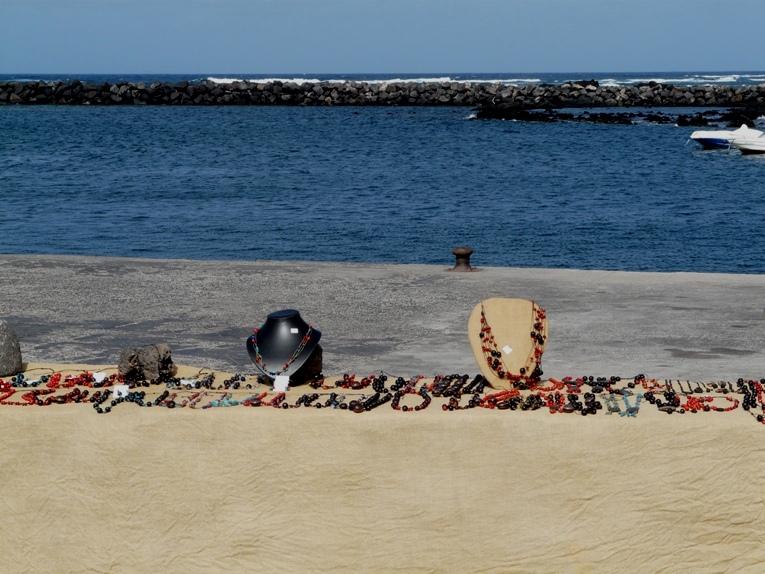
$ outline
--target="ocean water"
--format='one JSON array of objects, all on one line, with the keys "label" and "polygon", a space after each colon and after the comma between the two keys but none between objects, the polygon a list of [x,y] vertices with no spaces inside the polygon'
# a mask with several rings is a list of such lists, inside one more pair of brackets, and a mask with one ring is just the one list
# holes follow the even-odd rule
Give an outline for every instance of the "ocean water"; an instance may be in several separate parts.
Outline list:
[{"label": "ocean water", "polygon": [[452,264],[451,247],[466,244],[475,248],[475,264],[634,270],[678,270],[765,273],[765,157],[742,156],[737,152],[702,152],[686,142],[693,128],[647,124],[624,126],[566,122],[550,124],[471,120],[469,108],[123,107],[0,106],[0,253],[59,253],[173,258],[325,260]]},{"label": "ocean water", "polygon": [[299,82],[338,81],[360,81],[375,82],[410,81],[498,82],[516,85],[544,83],[557,84],[573,80],[594,79],[605,85],[631,85],[653,81],[678,85],[754,85],[765,83],[765,71],[669,72],[609,73],[587,71],[574,73],[433,73],[411,74],[347,74],[342,73],[326,74],[223,74],[219,73],[201,74],[73,74],[69,75],[53,74],[0,74],[0,81],[47,81],[79,79],[86,82],[95,83],[127,81],[149,83],[154,81],[169,82],[187,81],[196,82],[207,80],[222,83],[243,80],[258,82],[278,80]]}]

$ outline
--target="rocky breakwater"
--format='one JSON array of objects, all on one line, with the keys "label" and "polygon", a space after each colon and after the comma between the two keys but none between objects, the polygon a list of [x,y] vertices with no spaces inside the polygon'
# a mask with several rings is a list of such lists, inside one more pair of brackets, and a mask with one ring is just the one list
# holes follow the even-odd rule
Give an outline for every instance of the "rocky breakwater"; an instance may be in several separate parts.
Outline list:
[{"label": "rocky breakwater", "polygon": [[755,109],[765,108],[765,84],[754,86],[727,86],[715,85],[693,86],[676,86],[664,83],[652,82],[628,86],[599,85],[596,81],[570,82],[554,86],[542,85],[528,88],[520,93],[510,94],[505,91],[500,93],[500,97],[478,103],[478,117],[488,118],[497,117],[513,117],[519,112],[535,109],[551,110],[566,108],[630,107],[719,107]]},{"label": "rocky breakwater", "polygon": [[432,82],[417,83],[339,82],[303,83],[274,81],[270,82],[252,82],[240,81],[227,84],[208,82],[146,83],[87,84],[77,80],[70,82],[12,82],[0,83],[0,104],[133,105],[322,105],[456,105],[473,106],[480,101],[491,97],[498,89],[457,82],[436,83]]},{"label": "rocky breakwater", "polygon": [[570,82],[553,85],[540,84],[516,86],[498,83],[444,82],[337,82],[303,83],[275,81],[271,82],[251,82],[241,81],[224,84],[210,82],[150,83],[119,83],[89,84],[77,80],[69,82],[0,82],[0,104],[129,105],[276,105],[403,106],[477,106],[482,110],[523,109],[554,109],[570,107],[692,106],[761,107],[765,104],[765,84],[754,86],[676,86],[654,82],[627,86],[600,85],[595,81]]}]

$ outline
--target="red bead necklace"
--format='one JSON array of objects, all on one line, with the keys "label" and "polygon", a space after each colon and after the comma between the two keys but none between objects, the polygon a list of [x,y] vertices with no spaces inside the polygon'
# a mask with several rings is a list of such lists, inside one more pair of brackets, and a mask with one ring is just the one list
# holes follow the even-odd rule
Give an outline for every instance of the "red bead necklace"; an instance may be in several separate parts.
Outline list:
[{"label": "red bead necklace", "polygon": [[500,391],[486,395],[481,399],[480,406],[484,408],[494,409],[498,403],[502,402],[515,397],[520,397],[520,391],[516,389],[509,389]]},{"label": "red bead necklace", "polygon": [[546,334],[545,321],[546,315],[545,310],[533,301],[532,306],[532,328],[530,335],[532,342],[532,348],[524,364],[520,369],[518,374],[511,373],[504,361],[493,334],[492,329],[486,318],[485,310],[482,303],[480,318],[481,330],[479,334],[482,344],[482,351],[488,365],[500,379],[516,382],[538,378],[537,372],[541,373],[540,369]]},{"label": "red bead necklace", "polygon": [[358,390],[363,389],[367,387],[371,384],[374,377],[371,376],[362,378],[361,380],[356,380],[356,374],[344,374],[342,380],[336,383],[336,387],[354,390]]}]

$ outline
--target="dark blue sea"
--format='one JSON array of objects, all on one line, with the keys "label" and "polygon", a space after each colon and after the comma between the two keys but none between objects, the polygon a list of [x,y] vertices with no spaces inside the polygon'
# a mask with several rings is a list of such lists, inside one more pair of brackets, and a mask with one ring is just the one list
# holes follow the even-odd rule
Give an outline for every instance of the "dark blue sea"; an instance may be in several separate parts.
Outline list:
[{"label": "dark blue sea", "polygon": [[[546,124],[470,119],[470,108],[124,107],[0,106],[0,253],[56,253],[202,259],[289,259],[449,264],[451,247],[466,244],[475,248],[475,264],[604,269],[765,273],[765,157],[742,156],[737,152],[702,152],[686,142],[693,128],[648,124],[624,126],[567,122]],[[567,76],[606,79],[615,75],[578,74]],[[738,83],[765,75],[752,73]],[[627,83],[632,76],[622,75],[615,79]],[[128,79],[169,79],[141,76]]]}]

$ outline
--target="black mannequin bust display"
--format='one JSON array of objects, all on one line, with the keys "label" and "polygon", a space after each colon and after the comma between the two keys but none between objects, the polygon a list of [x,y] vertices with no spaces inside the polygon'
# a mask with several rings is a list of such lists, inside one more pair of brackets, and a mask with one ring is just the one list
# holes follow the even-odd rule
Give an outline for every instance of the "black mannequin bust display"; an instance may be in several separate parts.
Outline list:
[{"label": "black mannequin bust display", "polygon": [[251,359],[260,373],[272,380],[278,375],[289,376],[291,384],[299,384],[307,381],[321,373],[322,350],[318,343],[321,337],[321,331],[310,326],[296,309],[284,309],[269,314],[264,324],[252,335],[247,339],[246,346]]},{"label": "black mannequin bust display", "polygon": [[303,364],[294,374],[290,376],[290,381],[292,385],[301,385],[312,381],[321,376],[323,365],[323,352],[321,344],[317,344],[313,351]]}]

